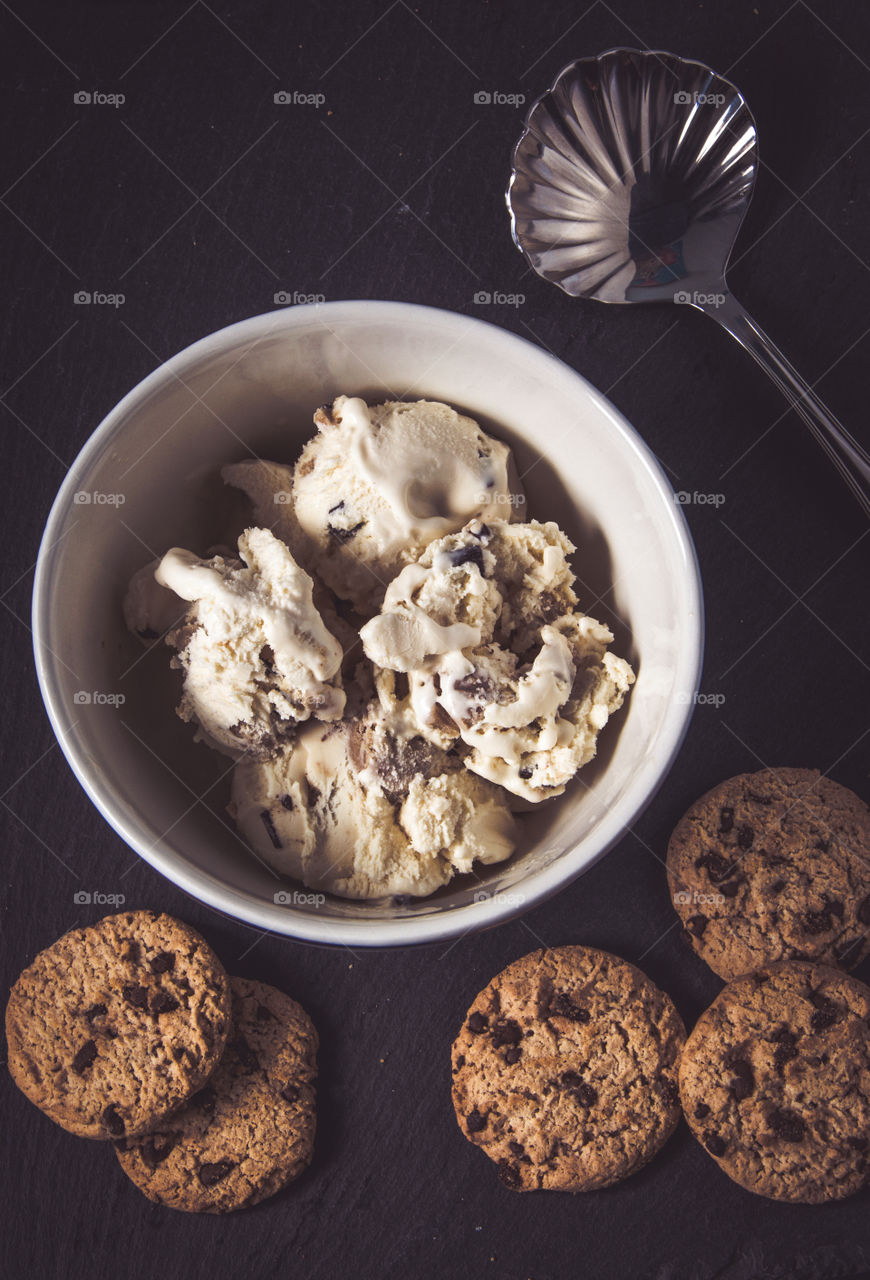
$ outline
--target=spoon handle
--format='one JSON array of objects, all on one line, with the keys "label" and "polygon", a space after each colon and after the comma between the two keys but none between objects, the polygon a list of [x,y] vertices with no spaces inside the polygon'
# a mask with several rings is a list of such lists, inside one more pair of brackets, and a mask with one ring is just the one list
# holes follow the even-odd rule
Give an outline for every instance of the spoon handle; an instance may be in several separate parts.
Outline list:
[{"label": "spoon handle", "polygon": [[870,456],[830,411],[733,295],[726,293],[724,301],[717,306],[702,306],[704,311],[723,326],[754,358],[791,403],[832,462],[866,514],[870,517]]}]

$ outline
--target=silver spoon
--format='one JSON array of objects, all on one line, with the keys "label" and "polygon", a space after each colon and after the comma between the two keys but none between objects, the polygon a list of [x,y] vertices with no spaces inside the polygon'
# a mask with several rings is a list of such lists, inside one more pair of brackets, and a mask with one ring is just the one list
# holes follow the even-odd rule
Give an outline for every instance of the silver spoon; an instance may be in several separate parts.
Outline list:
[{"label": "silver spoon", "polygon": [[751,197],[757,170],[756,126],[740,91],[705,65],[666,53],[619,48],[570,64],[529,111],[523,133],[515,148],[507,198],[514,240],[536,272],[572,295],[619,303],[664,302],[688,303],[715,319],[753,356],[799,413],[864,510],[870,516],[870,456],[834,416],[728,290],[725,272],[731,250]]}]

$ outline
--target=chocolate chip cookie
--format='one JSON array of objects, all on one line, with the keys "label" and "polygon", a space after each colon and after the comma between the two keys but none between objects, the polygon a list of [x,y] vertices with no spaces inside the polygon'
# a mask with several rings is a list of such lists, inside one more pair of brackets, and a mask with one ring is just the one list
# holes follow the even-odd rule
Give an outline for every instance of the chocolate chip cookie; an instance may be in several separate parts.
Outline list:
[{"label": "chocolate chip cookie", "polygon": [[612,1185],[650,1161],[679,1123],[678,1062],[686,1030],[670,999],[633,965],[605,952],[579,945],[536,951],[508,966],[477,996],[453,1045],[453,1101],[458,1123],[465,1136],[497,1164],[501,1181],[512,1190],[546,1189],[584,1191]]},{"label": "chocolate chip cookie", "polygon": [[311,1161],[314,1137],[317,1034],[305,1011],[285,994],[266,984],[232,977],[233,1030],[222,1061],[206,1087],[148,1136],[118,1141],[115,1147],[123,1170],[149,1199],[181,1211],[222,1213],[259,1203],[299,1175]]},{"label": "chocolate chip cookie", "polygon": [[699,1020],[685,1046],[680,1069],[680,1089],[684,1113],[697,1138],[731,1178],[749,1191],[779,1200],[812,1203],[844,1198],[867,1182],[870,1142],[870,988],[834,967],[793,961],[769,966],[728,985]]},{"label": "chocolate chip cookie", "polygon": [[219,1061],[227,1037],[231,1003],[227,976],[215,953],[193,929],[169,916],[141,910],[107,917],[92,926],[71,931],[37,956],[13,986],[5,1015],[10,1073],[25,1095],[59,1125],[78,1136],[107,1139],[146,1132],[203,1086]]},{"label": "chocolate chip cookie", "polygon": [[870,810],[855,794],[813,770],[778,768],[730,778],[701,797],[679,822],[670,840],[667,857],[669,883],[673,901],[694,949],[718,975],[728,980],[767,964],[793,958],[831,963],[852,969],[870,949]]}]

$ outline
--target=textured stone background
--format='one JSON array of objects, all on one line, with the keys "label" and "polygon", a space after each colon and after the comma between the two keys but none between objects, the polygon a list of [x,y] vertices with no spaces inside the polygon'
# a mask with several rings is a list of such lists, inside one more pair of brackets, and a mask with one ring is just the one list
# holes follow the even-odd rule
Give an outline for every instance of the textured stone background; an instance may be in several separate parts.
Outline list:
[{"label": "textured stone background", "polygon": [[[775,763],[817,767],[867,796],[866,524],[779,395],[723,332],[690,309],[621,309],[576,303],[530,274],[511,243],[502,194],[524,107],[475,104],[475,91],[537,96],[566,62],[620,44],[666,48],[710,63],[744,89],[760,129],[762,170],[731,285],[848,425],[865,429],[870,297],[868,222],[870,35],[867,7],[842,0],[734,0],[728,3],[557,2],[327,3],[47,3],[0,0],[2,120],[3,459],[0,488],[6,543],[2,578],[4,706],[2,917],[4,990],[41,946],[103,911],[73,902],[76,891],[124,893],[128,905],[168,909],[202,929],[233,971],[282,985],[311,1011],[322,1033],[321,1119],[315,1164],[294,1188],[252,1212],[223,1220],[184,1217],[148,1204],[119,1173],[110,1149],[71,1138],[26,1104],[4,1074],[2,1250],[8,1277],[365,1276],[490,1276],[514,1280],[814,1279],[861,1274],[870,1263],[867,1194],[827,1209],[776,1206],[738,1191],[682,1128],[655,1164],[619,1188],[581,1198],[511,1195],[456,1129],[449,1100],[449,1043],[472,996],[503,965],[538,945],[588,941],[640,962],[691,1022],[721,986],[679,938],[661,862],[672,825],[697,794],[729,774]],[[698,707],[682,753],[653,805],[607,858],[552,901],[507,926],[445,946],[385,954],[313,949],[257,932],[199,906],[132,855],[87,801],[56,746],[37,691],[28,630],[32,572],[43,522],[69,463],[105,413],[157,363],[213,329],[271,308],[279,290],[339,298],[396,298],[483,315],[552,350],[609,395],[654,448],[680,491],[724,494],[723,504],[686,506],[705,581],[708,637],[702,692],[719,697]],[[478,289],[526,295],[521,307],[476,307]],[[326,95],[322,106],[274,104],[278,90]],[[123,306],[74,304],[77,291],[125,294]],[[73,100],[81,92],[125,95],[123,105]]]}]

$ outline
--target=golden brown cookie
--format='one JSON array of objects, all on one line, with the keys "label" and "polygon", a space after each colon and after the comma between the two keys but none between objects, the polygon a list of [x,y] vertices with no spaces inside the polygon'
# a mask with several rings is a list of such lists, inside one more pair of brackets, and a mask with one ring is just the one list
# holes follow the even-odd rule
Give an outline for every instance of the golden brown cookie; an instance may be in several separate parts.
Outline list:
[{"label": "golden brown cookie", "polygon": [[684,1113],[697,1138],[729,1177],[748,1190],[774,1199],[815,1204],[851,1195],[867,1182],[870,1122],[870,987],[832,967],[800,962],[787,962],[763,968],[728,985],[701,1018],[685,1044],[680,1071],[680,1089]]},{"label": "golden brown cookie", "polygon": [[259,1203],[298,1176],[311,1161],[314,1137],[317,1034],[305,1011],[288,996],[267,984],[232,977],[233,1030],[223,1058],[208,1085],[182,1108],[147,1136],[116,1143],[122,1169],[150,1200],[181,1211],[222,1213]]},{"label": "golden brown cookie", "polygon": [[718,975],[728,980],[773,962],[794,958],[854,967],[870,949],[870,810],[857,795],[813,770],[778,768],[730,778],[701,797],[687,812],[673,832],[666,857],[672,899],[694,949]]},{"label": "golden brown cookie", "polygon": [[5,1015],[10,1074],[27,1097],[62,1127],[80,1136],[105,1139],[144,1133],[205,1084],[223,1053],[231,1015],[228,979],[217,956],[195,930],[169,916],[143,910],[106,917],[93,926],[71,931],[38,955],[13,986]]},{"label": "golden brown cookie", "polygon": [[512,1190],[546,1189],[584,1191],[607,1186],[627,1177],[649,1161],[671,1135],[679,1120],[677,1073],[685,1029],[670,999],[636,967],[608,953],[579,945],[536,951],[505,968],[475,999],[453,1046],[453,1101],[458,1123],[464,1135],[498,1165],[500,1179]]}]

